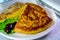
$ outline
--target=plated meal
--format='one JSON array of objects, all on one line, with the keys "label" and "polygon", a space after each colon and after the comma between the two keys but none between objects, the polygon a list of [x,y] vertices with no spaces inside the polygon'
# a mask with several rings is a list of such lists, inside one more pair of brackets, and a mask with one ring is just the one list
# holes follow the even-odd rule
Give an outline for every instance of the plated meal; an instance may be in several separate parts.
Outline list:
[{"label": "plated meal", "polygon": [[49,28],[53,21],[53,19],[48,16],[48,14],[45,9],[35,4],[31,3],[24,3],[26,4],[23,3],[17,2],[15,3],[10,6],[0,14],[0,31],[2,32],[3,30],[3,33],[11,34],[12,33],[16,33],[29,34],[37,34],[47,29],[48,28]]}]

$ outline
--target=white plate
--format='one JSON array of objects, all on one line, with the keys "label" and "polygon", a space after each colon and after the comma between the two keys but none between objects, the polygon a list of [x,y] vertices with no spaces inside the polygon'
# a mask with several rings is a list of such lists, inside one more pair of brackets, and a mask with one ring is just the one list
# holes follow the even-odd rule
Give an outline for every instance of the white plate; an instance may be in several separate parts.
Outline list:
[{"label": "white plate", "polygon": [[12,39],[15,39],[20,40],[18,39],[22,40],[26,40],[39,38],[43,37],[43,36],[48,34],[48,33],[54,29],[55,25],[57,20],[56,21],[57,18],[54,11],[53,10],[46,7],[44,7],[45,9],[48,13],[49,17],[51,17],[54,21],[54,22],[49,28],[42,32],[35,35],[31,35],[21,34],[16,33],[11,35],[9,35],[1,33],[0,34],[5,37]]}]

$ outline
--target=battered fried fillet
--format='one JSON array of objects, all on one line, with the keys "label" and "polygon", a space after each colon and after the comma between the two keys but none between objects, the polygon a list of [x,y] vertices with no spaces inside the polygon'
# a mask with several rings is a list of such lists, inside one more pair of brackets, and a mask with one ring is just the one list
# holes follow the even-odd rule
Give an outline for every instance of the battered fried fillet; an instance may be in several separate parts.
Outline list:
[{"label": "battered fried fillet", "polygon": [[23,4],[24,3],[17,2],[13,4],[3,11],[0,15],[0,22],[5,20],[6,19],[13,18],[17,16],[17,15],[21,13],[17,13],[19,12],[21,7]]},{"label": "battered fried fillet", "polygon": [[27,5],[19,19],[15,26],[14,31],[19,33],[28,34],[36,34],[41,32],[48,28],[52,23],[53,20],[49,17],[48,16],[45,10],[41,7],[37,5],[29,3],[24,4]]}]

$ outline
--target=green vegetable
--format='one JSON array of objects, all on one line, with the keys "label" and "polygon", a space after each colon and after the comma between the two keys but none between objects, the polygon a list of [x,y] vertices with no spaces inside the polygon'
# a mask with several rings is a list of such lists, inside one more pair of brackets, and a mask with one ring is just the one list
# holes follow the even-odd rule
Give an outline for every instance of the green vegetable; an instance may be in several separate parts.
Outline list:
[{"label": "green vegetable", "polygon": [[7,33],[2,29],[1,28],[0,32],[4,33],[5,34]]},{"label": "green vegetable", "polygon": [[[9,18],[4,21],[5,22],[0,22],[0,32],[6,33],[4,31],[5,26],[10,23],[13,23],[18,21],[18,17],[14,17],[16,18]],[[12,29],[11,33],[14,33]]]}]

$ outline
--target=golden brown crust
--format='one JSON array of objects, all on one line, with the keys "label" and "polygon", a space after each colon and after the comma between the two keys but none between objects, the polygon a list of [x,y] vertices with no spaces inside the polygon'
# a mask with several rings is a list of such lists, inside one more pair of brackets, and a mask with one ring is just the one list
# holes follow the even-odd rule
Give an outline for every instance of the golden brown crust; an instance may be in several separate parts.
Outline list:
[{"label": "golden brown crust", "polygon": [[[17,2],[13,4],[3,11],[0,15],[0,22],[4,20],[8,17],[13,14],[15,15],[14,12],[15,12],[19,9],[20,9],[20,8],[23,4],[24,3]],[[16,14],[17,14],[18,13],[16,13]]]},{"label": "golden brown crust", "polygon": [[22,15],[21,15],[19,20],[16,25],[14,29],[15,32],[23,33],[28,34],[35,34],[40,32],[48,28],[50,24],[51,24],[53,20],[49,17],[48,16],[45,10],[37,5],[34,4],[26,3],[27,6],[25,10]]},{"label": "golden brown crust", "polygon": [[33,31],[35,30],[31,31],[28,31],[22,30],[16,27],[14,29],[15,32],[25,34],[31,34],[31,35],[39,33],[45,30],[51,25],[53,21],[52,21],[43,28],[38,28],[40,29]]},{"label": "golden brown crust", "polygon": [[20,8],[23,4],[24,3],[17,2],[15,3],[14,3],[2,12],[3,13],[9,13],[7,14],[15,12],[16,10]]}]

